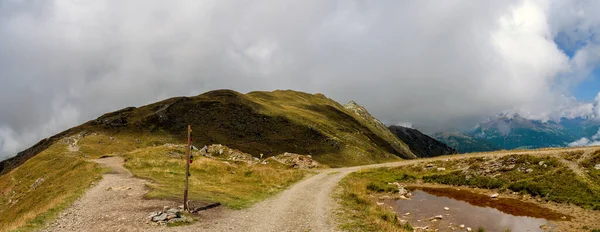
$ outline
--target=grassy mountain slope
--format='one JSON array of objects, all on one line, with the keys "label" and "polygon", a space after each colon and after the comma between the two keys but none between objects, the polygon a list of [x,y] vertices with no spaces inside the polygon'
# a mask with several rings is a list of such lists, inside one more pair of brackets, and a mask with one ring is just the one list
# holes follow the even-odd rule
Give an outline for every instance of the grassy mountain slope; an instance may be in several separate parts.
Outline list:
[{"label": "grassy mountain slope", "polygon": [[[257,92],[242,94],[228,90],[217,90],[193,97],[177,97],[137,108],[131,107],[110,113],[42,141],[11,160],[0,163],[0,228],[37,228],[69,205],[100,177],[104,170],[89,160],[105,156],[122,156],[126,158],[126,167],[132,169],[135,175],[151,179],[156,183],[150,197],[172,198],[178,196],[179,191],[168,189],[179,184],[167,185],[165,179],[183,175],[182,173],[157,169],[148,164],[160,164],[167,168],[182,162],[180,157],[165,158],[165,150],[159,146],[170,143],[180,144],[185,142],[187,125],[192,124],[194,145],[201,146],[208,144],[222,144],[257,157],[261,154],[267,157],[287,152],[310,155],[317,161],[332,167],[365,164],[415,157],[404,143],[391,135],[389,131],[376,126],[373,120],[366,119],[321,94],[309,94],[291,91]],[[241,173],[242,177],[221,178],[217,183],[200,183],[208,185],[232,185],[228,182],[246,178],[251,182],[263,183],[243,191],[254,193],[247,200],[236,192],[222,192],[219,199],[232,207],[241,207],[266,196],[298,179],[299,175],[293,172],[251,168],[241,165],[239,170],[226,173]],[[192,192],[192,199],[213,201],[207,192]],[[221,162],[202,162],[216,169],[225,167]],[[269,171],[279,178],[257,178],[252,173],[265,176]],[[197,171],[207,175],[211,174],[201,168]],[[210,179],[198,176],[202,180]]]}]

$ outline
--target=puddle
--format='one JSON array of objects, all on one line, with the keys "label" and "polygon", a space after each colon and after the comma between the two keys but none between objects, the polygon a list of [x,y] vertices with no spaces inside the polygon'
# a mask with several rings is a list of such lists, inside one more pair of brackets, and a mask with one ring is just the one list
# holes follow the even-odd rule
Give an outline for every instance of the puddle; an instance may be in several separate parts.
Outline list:
[{"label": "puddle", "polygon": [[[560,220],[563,215],[538,206],[534,204],[513,199],[492,199],[488,196],[474,193],[467,191],[448,188],[441,189],[433,188],[425,188],[412,191],[412,196],[410,200],[389,200],[385,201],[386,205],[391,206],[404,220],[408,220],[413,226],[429,226],[429,228],[436,228],[442,231],[452,231],[449,226],[455,227],[457,231],[461,231],[458,225],[463,224],[467,227],[471,227],[475,231],[478,227],[482,227],[489,231],[503,231],[507,230],[514,231],[543,231],[540,226],[545,225],[551,228],[555,227],[553,223],[549,223],[548,220]],[[437,215],[442,215],[443,219],[432,223],[429,219]],[[405,216],[406,212],[410,212],[410,216]],[[445,211],[444,207],[448,207],[449,211]]]}]

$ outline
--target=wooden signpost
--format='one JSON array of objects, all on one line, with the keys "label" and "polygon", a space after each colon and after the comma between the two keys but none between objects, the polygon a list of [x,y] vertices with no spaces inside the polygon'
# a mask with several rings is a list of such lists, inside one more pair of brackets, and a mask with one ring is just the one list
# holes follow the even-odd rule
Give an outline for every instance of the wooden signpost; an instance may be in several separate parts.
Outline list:
[{"label": "wooden signpost", "polygon": [[188,187],[190,172],[190,166],[191,146],[191,134],[192,130],[191,129],[191,125],[188,125],[188,130],[187,132],[188,138],[186,166],[186,177],[185,181],[184,198],[184,211],[189,211],[188,192]]}]

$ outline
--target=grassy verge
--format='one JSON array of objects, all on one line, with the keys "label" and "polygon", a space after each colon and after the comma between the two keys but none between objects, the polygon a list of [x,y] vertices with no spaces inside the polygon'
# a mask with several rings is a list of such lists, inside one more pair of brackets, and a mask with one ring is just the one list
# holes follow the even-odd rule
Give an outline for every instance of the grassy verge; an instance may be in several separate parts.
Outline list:
[{"label": "grassy verge", "polygon": [[[190,168],[190,184],[189,193],[190,200],[209,202],[219,202],[228,207],[235,209],[245,208],[283,190],[293,183],[303,178],[307,172],[295,169],[287,169],[268,164],[249,165],[242,161],[238,162],[232,161],[228,162],[196,156]],[[165,145],[138,150],[125,154],[126,162],[125,166],[136,176],[152,180],[151,189],[147,196],[151,198],[180,198],[183,190],[185,177],[185,148]]]},{"label": "grassy verge", "polygon": [[392,169],[384,168],[374,172],[370,172],[352,173],[341,181],[340,185],[341,191],[337,197],[340,201],[343,211],[339,213],[341,230],[350,231],[413,231],[413,228],[408,224],[402,224],[397,218],[394,212],[385,208],[376,205],[373,199],[368,196],[374,192],[391,192],[398,190],[386,182],[403,181],[401,182],[412,181],[416,178],[412,176],[400,173]]},{"label": "grassy verge", "polygon": [[18,230],[23,231],[31,231],[42,227],[48,222],[55,218],[58,213],[72,204],[94,181],[98,181],[105,170],[95,163],[87,161],[80,156],[68,151],[65,144],[57,143],[28,161],[18,168],[0,177],[0,231]]}]

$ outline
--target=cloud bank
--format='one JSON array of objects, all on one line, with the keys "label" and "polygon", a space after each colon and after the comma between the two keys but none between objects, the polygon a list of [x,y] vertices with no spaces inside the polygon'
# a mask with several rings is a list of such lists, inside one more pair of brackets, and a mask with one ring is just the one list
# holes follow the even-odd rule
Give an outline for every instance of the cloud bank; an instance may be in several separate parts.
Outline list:
[{"label": "cloud bank", "polygon": [[580,139],[568,144],[569,147],[574,147],[593,146],[600,146],[600,128],[599,131],[594,135],[590,138],[586,138],[584,137]]},{"label": "cloud bank", "polygon": [[[600,5],[595,1],[554,1],[532,0],[475,1],[459,0],[437,1],[225,1],[221,0],[181,1],[136,0],[126,1],[27,1],[10,0],[0,2],[0,142],[0,156],[10,156],[41,139],[107,112],[130,106],[137,106],[174,96],[199,94],[213,89],[226,88],[244,92],[256,90],[291,89],[324,94],[340,102],[355,100],[387,124],[410,122],[420,128],[438,129],[471,126],[484,117],[511,110],[532,118],[548,119],[566,115],[575,116],[600,112],[597,105],[582,103],[570,96],[572,88],[587,78],[599,62],[598,31]],[[556,41],[573,50],[572,58],[559,48]]]}]

